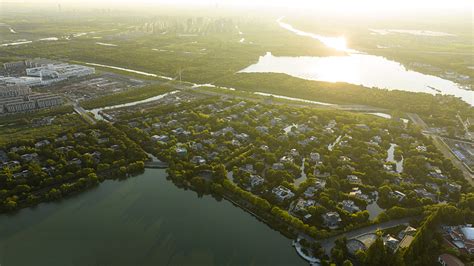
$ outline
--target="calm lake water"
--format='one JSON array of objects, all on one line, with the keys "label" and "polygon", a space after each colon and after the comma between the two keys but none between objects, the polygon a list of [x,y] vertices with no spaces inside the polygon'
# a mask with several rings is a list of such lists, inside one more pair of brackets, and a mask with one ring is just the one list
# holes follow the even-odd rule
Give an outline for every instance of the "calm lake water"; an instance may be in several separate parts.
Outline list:
[{"label": "calm lake water", "polygon": [[370,55],[356,51],[347,47],[345,37],[328,37],[302,31],[295,28],[289,24],[282,22],[281,18],[277,21],[281,27],[298,35],[315,39],[327,46],[337,50],[346,52],[345,56],[329,56],[325,57],[303,56],[298,57],[278,56],[273,56],[270,52],[259,58],[258,62],[240,71],[242,73],[282,73],[304,79],[331,82],[345,82],[358,85],[392,90],[395,89],[416,92],[423,92],[433,94],[439,93],[459,97],[471,105],[474,105],[474,91],[464,90],[456,83],[432,75],[428,75],[407,69],[402,65],[395,61],[389,60],[381,56]]},{"label": "calm lake water", "polygon": [[248,214],[224,200],[220,202],[209,196],[198,198],[195,192],[179,189],[165,179],[165,170],[149,169],[143,175],[123,181],[106,181],[97,188],[59,202],[43,204],[34,209],[25,209],[12,216],[0,216],[0,265],[7,265],[191,265],[305,265],[304,261],[297,255],[289,240]]}]

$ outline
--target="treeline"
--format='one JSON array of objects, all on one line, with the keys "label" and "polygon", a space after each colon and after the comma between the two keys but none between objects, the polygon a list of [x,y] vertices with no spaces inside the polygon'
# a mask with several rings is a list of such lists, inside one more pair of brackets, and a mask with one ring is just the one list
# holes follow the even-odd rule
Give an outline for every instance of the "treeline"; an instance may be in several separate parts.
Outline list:
[{"label": "treeline", "polygon": [[397,90],[373,89],[361,86],[338,82],[339,83],[333,83],[300,79],[283,74],[267,73],[241,73],[227,76],[217,81],[216,85],[224,86],[253,92],[257,91],[324,102],[340,104],[360,104],[400,111],[416,113],[429,118],[429,120],[441,126],[455,125],[455,116],[458,112],[462,113],[464,117],[474,117],[474,109],[468,104],[461,100],[451,96],[435,96],[425,93],[417,93]]},{"label": "treeline", "polygon": [[[35,205],[41,202],[57,200],[64,197],[87,189],[97,185],[106,179],[125,178],[143,172],[144,168],[144,161],[148,157],[138,145],[126,137],[124,133],[107,123],[100,123],[90,127],[79,127],[64,132],[51,139],[20,140],[0,148],[8,151],[9,162],[0,169],[0,213],[12,211],[22,208]],[[34,143],[41,140],[45,143],[41,147]],[[33,159],[24,159],[29,155]]]},{"label": "treeline", "polygon": [[[450,205],[433,206],[431,209],[428,209],[428,214],[422,224],[418,229],[412,244],[408,247],[402,255],[406,265],[435,265],[438,256],[443,252],[456,253],[454,250],[448,249],[445,246],[444,241],[439,231],[441,225],[460,225],[474,222],[474,193],[473,193],[463,195],[463,198],[457,207]],[[472,262],[474,258],[468,255],[453,254],[458,256],[461,255],[463,260],[469,260]]]}]

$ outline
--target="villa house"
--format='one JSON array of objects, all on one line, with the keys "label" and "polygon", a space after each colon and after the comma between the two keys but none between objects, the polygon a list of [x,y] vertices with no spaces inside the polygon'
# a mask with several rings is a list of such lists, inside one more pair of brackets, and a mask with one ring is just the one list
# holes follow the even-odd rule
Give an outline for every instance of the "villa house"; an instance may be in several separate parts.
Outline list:
[{"label": "villa house", "polygon": [[201,165],[206,163],[206,160],[201,156],[194,156],[191,160],[191,162],[197,165]]},{"label": "villa house", "polygon": [[312,206],[315,206],[316,204],[315,200],[307,200],[300,198],[299,198],[294,205],[293,210],[294,212],[298,212],[303,211]]},{"label": "villa house", "polygon": [[443,228],[446,233],[445,239],[455,247],[461,251],[465,252],[469,254],[474,254],[474,227],[470,224],[465,225],[451,226],[444,226]]},{"label": "villa house", "polygon": [[415,193],[420,197],[423,198],[427,198],[433,201],[433,202],[437,202],[437,196],[434,194],[429,192],[424,188],[420,188],[422,189],[414,189]]},{"label": "villa house", "polygon": [[169,139],[169,137],[165,135],[154,135],[151,137],[152,141],[157,142],[161,142],[166,143]]},{"label": "villa house", "polygon": [[385,246],[387,246],[391,251],[395,251],[397,249],[400,242],[397,238],[395,238],[392,236],[388,234],[382,238]]},{"label": "villa house", "polygon": [[442,186],[445,187],[449,193],[453,193],[460,192],[461,188],[462,188],[461,185],[454,183],[447,183]]},{"label": "villa house", "polygon": [[2,164],[2,168],[6,167],[10,169],[16,168],[17,167],[21,165],[19,161],[10,161],[6,162]]},{"label": "villa house", "polygon": [[439,256],[438,259],[439,264],[443,266],[464,266],[465,264],[458,258],[450,254],[444,253]]},{"label": "villa house", "polygon": [[349,193],[349,196],[351,196],[367,201],[369,201],[369,196],[363,193],[362,192],[358,187],[355,187],[351,189],[353,190]]},{"label": "villa house", "polygon": [[416,150],[419,152],[426,152],[427,151],[427,147],[423,145],[420,145],[416,147]]},{"label": "villa house", "polygon": [[360,179],[355,175],[349,175],[348,174],[347,179],[350,182],[348,183],[356,184],[360,184],[362,183]]},{"label": "villa house", "polygon": [[272,165],[272,169],[277,170],[284,170],[285,168],[285,166],[281,163],[275,163]]},{"label": "villa house", "polygon": [[355,205],[354,201],[350,200],[343,200],[342,203],[342,208],[348,212],[352,214],[360,211],[360,208],[356,205]]},{"label": "villa house", "polygon": [[187,155],[187,149],[183,147],[177,147],[175,150],[177,155],[181,157],[183,157]]},{"label": "villa house", "polygon": [[311,162],[319,162],[321,161],[321,157],[319,153],[315,152],[311,152],[310,154],[310,158]]},{"label": "villa house", "polygon": [[79,158],[75,158],[73,159],[69,161],[68,160],[68,165],[74,165],[81,166],[82,162]]},{"label": "villa house", "polygon": [[20,156],[23,161],[28,162],[35,160],[39,159],[38,158],[38,154],[36,153],[33,153],[29,154],[24,154]]},{"label": "villa house", "polygon": [[29,176],[30,173],[29,170],[23,170],[23,171],[16,173],[15,173],[11,176],[15,179],[21,178],[25,178]]},{"label": "villa house", "polygon": [[35,148],[40,148],[50,144],[50,141],[48,140],[42,140],[36,143],[35,144]]},{"label": "villa house", "polygon": [[287,163],[293,163],[294,160],[293,157],[289,156],[284,156],[280,158],[280,162],[284,164]]},{"label": "villa house", "polygon": [[264,183],[264,179],[261,176],[257,175],[250,175],[250,184],[251,188],[254,188],[263,184]]},{"label": "villa house", "polygon": [[389,194],[389,196],[393,198],[398,199],[398,201],[402,201],[406,196],[407,195],[399,191],[393,191],[392,193],[392,190]]},{"label": "villa house", "polygon": [[277,199],[280,201],[285,201],[285,200],[293,198],[295,195],[291,190],[287,188],[280,185],[280,186],[273,188],[272,193],[276,195]]},{"label": "villa house", "polygon": [[337,212],[327,212],[327,213],[322,215],[322,216],[325,226],[331,229],[337,229],[342,221],[342,220]]},{"label": "villa house", "polygon": [[68,140],[68,139],[67,135],[64,135],[55,139],[55,142],[62,142]]}]

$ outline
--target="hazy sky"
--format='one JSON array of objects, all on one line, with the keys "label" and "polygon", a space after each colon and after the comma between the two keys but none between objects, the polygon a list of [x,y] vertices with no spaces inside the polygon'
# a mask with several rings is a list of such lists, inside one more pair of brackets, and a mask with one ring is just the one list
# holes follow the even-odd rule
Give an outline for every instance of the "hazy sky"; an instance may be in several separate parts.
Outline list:
[{"label": "hazy sky", "polygon": [[23,2],[32,3],[49,3],[53,4],[60,3],[63,5],[75,5],[79,4],[83,6],[86,4],[90,6],[99,6],[109,5],[116,8],[120,5],[129,5],[134,6],[168,4],[181,4],[187,6],[197,5],[220,6],[226,7],[237,6],[249,6],[258,7],[271,6],[296,8],[297,9],[312,8],[325,9],[342,12],[367,11],[372,12],[380,10],[385,10],[426,9],[466,9],[468,8],[472,10],[474,1],[470,0],[330,0],[238,0],[0,0],[0,3],[12,3],[10,2],[19,3]]},{"label": "hazy sky", "polygon": [[70,8],[80,9],[83,8],[104,8],[132,10],[151,11],[161,7],[168,6],[183,8],[190,10],[199,7],[209,11],[238,11],[244,8],[250,12],[249,8],[260,12],[264,11],[268,12],[275,11],[283,14],[288,14],[292,12],[327,15],[336,15],[345,17],[358,16],[378,17],[382,18],[386,15],[392,15],[397,16],[410,14],[416,16],[426,13],[439,14],[447,16],[454,12],[460,12],[473,14],[474,0],[0,0],[0,10],[3,3],[24,3],[33,4],[44,9],[52,9],[48,5],[55,5],[60,4],[64,11]]}]

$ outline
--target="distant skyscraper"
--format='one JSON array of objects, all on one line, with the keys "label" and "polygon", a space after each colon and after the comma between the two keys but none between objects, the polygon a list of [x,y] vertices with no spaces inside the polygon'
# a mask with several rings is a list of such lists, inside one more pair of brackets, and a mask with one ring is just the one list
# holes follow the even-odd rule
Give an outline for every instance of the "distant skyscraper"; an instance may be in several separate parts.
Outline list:
[{"label": "distant skyscraper", "polygon": [[58,4],[58,11],[61,12],[61,4]]}]

